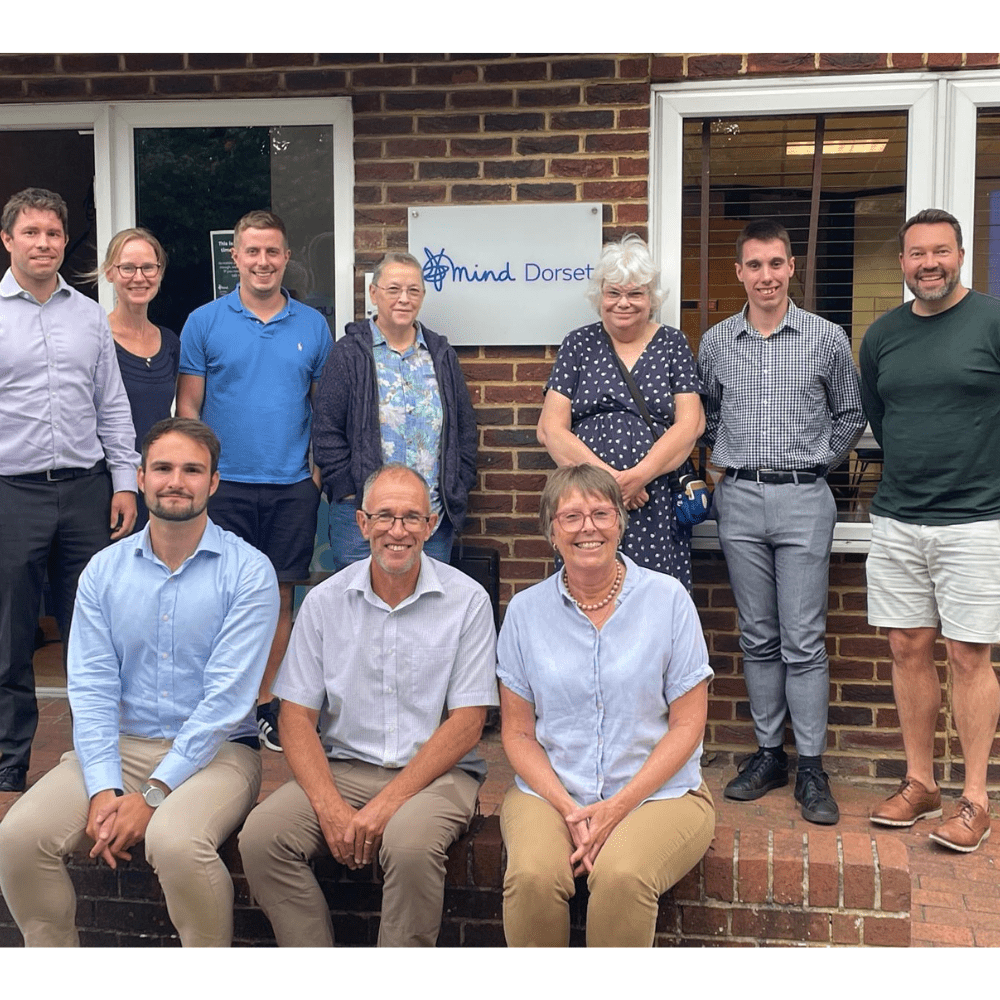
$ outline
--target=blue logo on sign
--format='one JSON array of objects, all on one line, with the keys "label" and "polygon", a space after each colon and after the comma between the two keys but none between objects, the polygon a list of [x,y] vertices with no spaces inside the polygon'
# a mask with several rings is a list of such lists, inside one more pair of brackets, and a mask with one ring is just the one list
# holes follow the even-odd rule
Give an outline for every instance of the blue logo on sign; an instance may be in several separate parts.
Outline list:
[{"label": "blue logo on sign", "polygon": [[436,291],[441,292],[445,279],[450,277],[453,282],[511,282],[517,280],[510,274],[510,261],[506,262],[503,268],[498,271],[491,269],[480,269],[476,263],[471,270],[467,266],[456,264],[446,253],[444,247],[436,254],[425,246],[424,250],[427,260],[423,267],[423,279],[433,286]]}]

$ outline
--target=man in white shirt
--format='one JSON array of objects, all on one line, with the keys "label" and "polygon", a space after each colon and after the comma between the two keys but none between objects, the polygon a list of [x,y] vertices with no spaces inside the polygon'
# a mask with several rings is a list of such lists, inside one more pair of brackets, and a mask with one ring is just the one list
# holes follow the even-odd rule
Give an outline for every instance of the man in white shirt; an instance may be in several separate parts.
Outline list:
[{"label": "man in white shirt", "polygon": [[495,630],[490,602],[485,590],[461,572],[421,553],[436,521],[425,480],[408,467],[388,464],[368,478],[357,520],[373,555],[348,567],[310,592],[301,608],[274,691],[281,700],[280,721],[284,749],[295,777],[250,814],[239,839],[250,890],[270,919],[280,946],[332,946],[333,930],[328,906],[309,863],[327,853],[351,869],[369,866],[377,856],[384,874],[379,946],[434,946],[440,929],[447,847],[469,827],[486,767],[476,751],[488,707],[498,704],[495,674]]}]

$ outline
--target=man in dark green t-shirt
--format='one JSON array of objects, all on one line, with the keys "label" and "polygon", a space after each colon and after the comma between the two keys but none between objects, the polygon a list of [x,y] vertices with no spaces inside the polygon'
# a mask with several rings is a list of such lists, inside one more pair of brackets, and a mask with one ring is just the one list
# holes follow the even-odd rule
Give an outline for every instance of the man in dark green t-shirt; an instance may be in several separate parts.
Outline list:
[{"label": "man in dark green t-shirt", "polygon": [[990,834],[987,765],[1000,711],[1000,689],[991,664],[991,644],[1000,640],[1000,434],[1000,301],[963,287],[959,273],[964,259],[960,224],[950,213],[928,208],[908,220],[899,232],[903,278],[915,297],[872,323],[861,346],[860,364],[864,409],[885,457],[882,480],[872,504],[872,540],[868,563],[868,623],[886,628],[892,656],[893,686],[907,760],[906,776],[897,792],[871,812],[872,823],[900,827],[942,815],[941,794],[934,777],[933,746],[941,695],[933,652],[940,624],[950,666],[953,715],[965,762],[964,789],[953,816],[929,834],[944,847],[973,852]]}]

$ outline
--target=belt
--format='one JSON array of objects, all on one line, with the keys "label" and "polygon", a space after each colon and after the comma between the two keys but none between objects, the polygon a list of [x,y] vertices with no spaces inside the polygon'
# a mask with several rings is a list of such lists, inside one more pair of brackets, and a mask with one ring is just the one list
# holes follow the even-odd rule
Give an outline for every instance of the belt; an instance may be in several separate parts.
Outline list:
[{"label": "belt", "polygon": [[826,477],[827,468],[823,466],[815,466],[807,469],[795,470],[752,469],[741,469],[727,468],[725,473],[733,479],[753,481],[764,484],[810,484]]},{"label": "belt", "polygon": [[101,474],[107,471],[106,461],[102,459],[93,466],[87,469],[77,468],[67,468],[50,470],[43,472],[6,476],[3,478],[28,482],[55,482],[66,481]]}]

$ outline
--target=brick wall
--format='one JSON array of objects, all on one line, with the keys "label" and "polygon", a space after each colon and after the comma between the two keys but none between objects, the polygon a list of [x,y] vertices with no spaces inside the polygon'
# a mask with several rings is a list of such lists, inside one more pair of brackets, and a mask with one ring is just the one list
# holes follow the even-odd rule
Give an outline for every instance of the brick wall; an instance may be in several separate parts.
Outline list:
[{"label": "brick wall", "polygon": [[[355,294],[358,314],[363,300],[363,273],[388,249],[406,248],[407,205],[584,201],[604,202],[603,233],[606,241],[630,231],[648,235],[650,83],[760,76],[997,68],[1000,55],[909,53],[594,54],[549,56],[388,54],[156,54],[0,55],[0,103],[221,98],[351,96],[354,114],[355,152]],[[479,485],[471,499],[467,538],[501,552],[502,601],[551,572],[550,547],[536,535],[538,495],[551,462],[536,441],[534,429],[555,347],[465,347],[458,351],[481,426]],[[831,575],[829,641],[831,656],[831,764],[837,771],[890,779],[901,772],[904,758],[891,691],[886,641],[866,625],[863,565],[850,557],[835,557]],[[718,677],[713,686],[708,745],[725,754],[738,754],[754,741],[737,657],[736,618],[724,563],[707,555],[695,561],[696,592]],[[949,713],[942,712],[937,739],[943,780],[961,781],[960,754]],[[991,781],[1000,781],[1000,763],[991,765]]]}]

